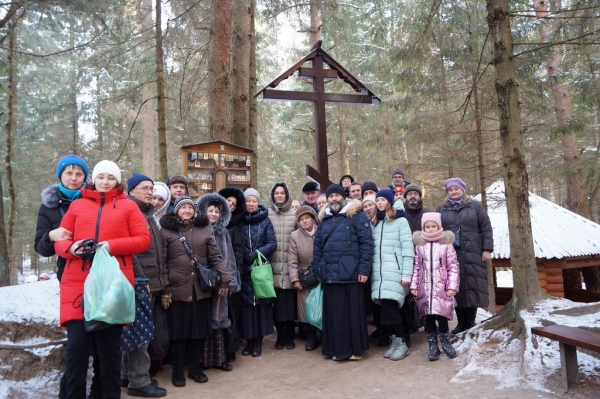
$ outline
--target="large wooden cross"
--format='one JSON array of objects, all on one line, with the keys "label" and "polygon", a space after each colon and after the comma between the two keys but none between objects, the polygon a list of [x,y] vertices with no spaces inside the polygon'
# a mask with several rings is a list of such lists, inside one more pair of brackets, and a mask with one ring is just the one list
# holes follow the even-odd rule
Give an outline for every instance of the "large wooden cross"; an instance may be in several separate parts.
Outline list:
[{"label": "large wooden cross", "polygon": [[[317,169],[313,169],[310,165],[306,165],[306,176],[319,183],[322,191],[326,190],[328,186],[333,183],[329,179],[326,125],[326,113],[325,104],[330,103],[363,104],[373,104],[377,105],[381,103],[380,99],[348,72],[336,61],[321,48],[322,41],[318,41],[309,54],[256,94],[255,98],[262,93],[263,99],[268,100],[314,102],[313,113],[314,117],[317,164]],[[300,91],[271,90],[298,70],[299,77],[313,80],[313,92]],[[337,79],[341,78],[352,87],[357,94],[338,94],[325,92],[325,81]],[[308,61],[312,61],[312,68],[302,67]],[[323,67],[329,65],[329,69]]]}]

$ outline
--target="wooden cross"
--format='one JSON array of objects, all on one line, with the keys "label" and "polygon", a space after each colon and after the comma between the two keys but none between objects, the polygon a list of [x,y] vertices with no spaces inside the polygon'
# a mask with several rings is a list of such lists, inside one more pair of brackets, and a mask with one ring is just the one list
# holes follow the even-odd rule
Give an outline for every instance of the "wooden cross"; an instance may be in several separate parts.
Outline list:
[{"label": "wooden cross", "polygon": [[[318,41],[309,54],[256,94],[255,98],[262,93],[264,99],[269,100],[313,102],[314,106],[313,111],[315,126],[315,132],[317,163],[317,170],[306,164],[306,175],[320,184],[321,191],[325,191],[332,182],[329,179],[325,105],[329,103],[370,104],[380,105],[380,99],[355,78],[321,48],[322,41]],[[298,70],[299,78],[312,79],[313,83],[313,91],[309,92],[301,91],[271,90]],[[325,92],[325,81],[337,79],[341,78],[360,94],[338,94]],[[312,61],[312,68],[306,68],[302,66],[308,61]],[[323,68],[326,63],[330,69]]]}]

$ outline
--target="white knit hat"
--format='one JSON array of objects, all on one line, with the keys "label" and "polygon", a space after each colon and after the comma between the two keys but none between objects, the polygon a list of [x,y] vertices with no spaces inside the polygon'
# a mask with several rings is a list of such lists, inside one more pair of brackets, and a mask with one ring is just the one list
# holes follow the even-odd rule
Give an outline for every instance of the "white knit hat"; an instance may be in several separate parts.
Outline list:
[{"label": "white knit hat", "polygon": [[167,189],[165,186],[156,184],[154,187],[154,195],[157,195],[161,197],[166,201],[168,198],[168,194]]},{"label": "white knit hat", "polygon": [[102,160],[95,165],[93,170],[92,177],[92,182],[94,182],[96,178],[99,174],[106,173],[112,175],[117,179],[117,183],[121,183],[121,172],[118,166],[114,162],[107,160]]}]

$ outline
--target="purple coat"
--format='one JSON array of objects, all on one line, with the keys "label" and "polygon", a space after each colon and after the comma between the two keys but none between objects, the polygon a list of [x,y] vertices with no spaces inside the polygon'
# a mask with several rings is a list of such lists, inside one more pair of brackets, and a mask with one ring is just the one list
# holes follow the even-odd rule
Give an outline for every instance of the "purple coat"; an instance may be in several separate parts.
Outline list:
[{"label": "purple coat", "polygon": [[413,273],[410,289],[418,289],[417,302],[420,317],[432,314],[444,316],[450,320],[453,320],[454,298],[446,296],[446,291],[451,289],[458,292],[460,284],[459,267],[456,253],[453,247],[454,239],[454,234],[447,230],[439,241],[431,243],[422,238],[420,230],[413,234],[413,241],[415,245],[415,253]]}]

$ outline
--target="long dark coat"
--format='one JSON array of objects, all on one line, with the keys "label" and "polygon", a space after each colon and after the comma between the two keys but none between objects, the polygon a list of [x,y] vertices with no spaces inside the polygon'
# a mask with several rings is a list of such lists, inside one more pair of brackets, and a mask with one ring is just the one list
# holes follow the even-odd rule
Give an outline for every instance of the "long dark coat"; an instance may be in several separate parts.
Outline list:
[{"label": "long dark coat", "polygon": [[448,197],[443,204],[437,206],[437,212],[441,213],[442,223],[444,230],[449,230],[459,237],[460,242],[458,246],[455,245],[460,269],[460,289],[455,298],[458,308],[475,307],[484,307],[489,305],[488,277],[487,264],[482,261],[482,251],[493,252],[493,233],[489,217],[480,202],[474,200],[466,194],[464,200],[458,210],[453,207]]},{"label": "long dark coat", "polygon": [[[245,245],[245,256],[256,250],[262,252],[264,256],[270,259],[271,255],[276,251],[277,244],[273,227],[271,222],[268,217],[268,209],[264,206],[259,204],[259,209],[251,214],[245,213],[243,218]],[[252,264],[248,264],[244,263],[242,274],[242,288],[240,294],[240,306],[271,305],[273,299],[256,299],[254,293],[251,276]]]}]

